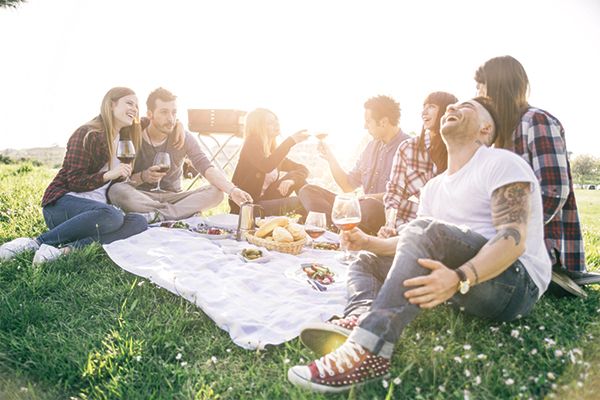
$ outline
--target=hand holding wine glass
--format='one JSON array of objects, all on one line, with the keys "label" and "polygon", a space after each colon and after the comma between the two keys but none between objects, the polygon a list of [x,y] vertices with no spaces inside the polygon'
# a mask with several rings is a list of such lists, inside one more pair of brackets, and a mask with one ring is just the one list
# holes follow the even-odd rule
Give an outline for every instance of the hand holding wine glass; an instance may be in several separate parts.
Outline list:
[{"label": "hand holding wine glass", "polygon": [[[153,164],[158,167],[157,172],[166,173],[170,169],[171,163],[170,157],[169,153],[163,152],[159,152],[155,155]],[[161,179],[159,179],[156,187],[149,190],[155,192],[165,192],[160,186]]]},{"label": "hand holding wine glass", "polygon": [[[361,220],[361,213],[359,200],[355,196],[343,194],[344,195],[337,195],[334,201],[331,218],[334,224],[342,231],[349,231],[358,225]],[[344,250],[344,255],[337,260],[348,263],[352,261],[356,258],[350,254],[346,248]]]},{"label": "hand holding wine glass", "polygon": [[[123,164],[130,165],[134,161],[136,154],[134,146],[132,141],[128,139],[119,140],[117,145],[116,156],[119,161]],[[130,182],[129,174],[123,182]]]},{"label": "hand holding wine glass", "polygon": [[314,240],[316,239],[325,233],[326,223],[326,214],[319,212],[310,211],[307,216],[305,223],[305,231],[312,240],[314,246]]}]

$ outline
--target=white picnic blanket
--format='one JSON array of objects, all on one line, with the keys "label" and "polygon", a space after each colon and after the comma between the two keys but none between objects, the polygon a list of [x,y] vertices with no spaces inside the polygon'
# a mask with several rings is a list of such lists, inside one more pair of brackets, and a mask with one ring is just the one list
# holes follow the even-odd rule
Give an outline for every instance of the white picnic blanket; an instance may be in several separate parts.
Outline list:
[{"label": "white picnic blanket", "polygon": [[[210,240],[188,230],[153,227],[138,235],[103,246],[105,251],[114,262],[122,268],[132,273],[145,278],[197,305],[222,329],[229,333],[234,343],[246,349],[262,349],[269,344],[277,345],[298,336],[302,326],[308,322],[323,321],[336,314],[342,314],[346,299],[346,280],[347,266],[337,262],[333,257],[339,252],[305,249],[297,256],[271,251],[265,263],[246,263],[239,254],[242,249],[249,246],[246,241],[238,242],[232,239]],[[317,291],[310,286],[299,264],[304,262],[319,262],[328,266],[335,274],[335,282],[327,287],[326,291]],[[215,216],[215,221],[222,222],[224,217]],[[194,219],[187,219],[190,224],[199,222]],[[216,225],[227,226],[221,223]]]}]

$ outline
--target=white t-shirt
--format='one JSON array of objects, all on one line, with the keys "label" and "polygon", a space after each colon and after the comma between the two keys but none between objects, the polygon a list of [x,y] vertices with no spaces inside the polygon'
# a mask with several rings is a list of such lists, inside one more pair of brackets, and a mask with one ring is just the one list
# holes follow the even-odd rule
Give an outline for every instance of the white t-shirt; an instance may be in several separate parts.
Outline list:
[{"label": "white t-shirt", "polygon": [[489,240],[495,236],[497,232],[492,222],[491,203],[492,193],[500,187],[517,182],[530,182],[532,190],[530,215],[527,230],[526,251],[519,259],[539,289],[540,296],[546,291],[551,278],[551,263],[544,243],[543,214],[541,195],[538,181],[529,165],[520,157],[509,151],[481,146],[470,160],[458,171],[450,175],[447,171],[430,180],[421,190],[420,205],[417,213],[418,217],[432,217],[456,225],[465,226]]},{"label": "white t-shirt", "polygon": [[[103,203],[107,203],[106,194],[110,181],[105,184],[91,191],[83,192],[69,192],[65,194],[81,198],[93,200]],[[112,158],[112,166],[115,167],[120,165],[120,161],[116,158],[116,151]],[[98,172],[104,172],[109,170],[109,165],[107,162]],[[114,141],[113,145],[116,150],[120,136],[121,135],[117,134]]]}]

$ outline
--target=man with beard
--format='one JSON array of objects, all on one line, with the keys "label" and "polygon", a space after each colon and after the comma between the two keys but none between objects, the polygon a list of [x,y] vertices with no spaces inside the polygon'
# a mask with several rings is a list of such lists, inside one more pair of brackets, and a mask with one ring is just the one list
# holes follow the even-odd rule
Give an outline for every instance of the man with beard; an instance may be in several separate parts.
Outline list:
[{"label": "man with beard", "polygon": [[[322,392],[341,392],[388,374],[394,347],[404,329],[422,310],[432,308],[448,300],[468,314],[499,321],[509,321],[528,315],[550,283],[551,265],[543,240],[543,213],[539,183],[529,165],[514,153],[502,149],[488,148],[485,144],[493,142],[495,129],[494,112],[486,98],[478,98],[449,106],[442,119],[441,133],[448,150],[448,169],[431,180],[422,188],[417,218],[402,227],[395,238],[371,237],[356,228],[341,235],[350,250],[362,249],[359,259],[350,266],[347,283],[349,299],[343,320],[308,325],[300,335],[304,344],[321,354],[328,353],[305,366],[294,366],[288,372],[288,379],[294,384],[310,390]],[[344,338],[340,347],[335,347],[336,336]]]},{"label": "man with beard", "polygon": [[[141,147],[136,155],[131,182],[123,182],[112,185],[108,192],[108,197],[111,202],[126,212],[136,212],[144,214],[150,223],[165,220],[175,220],[184,219],[216,206],[223,200],[223,193],[228,194],[232,200],[238,204],[252,200],[251,196],[231,183],[221,171],[212,165],[210,161],[201,149],[198,142],[191,133],[185,132],[185,145],[178,149],[173,144],[173,132],[176,122],[177,109],[176,96],[164,88],[159,88],[150,93],[146,102],[149,125],[143,130]],[[181,187],[182,167],[186,156],[190,159],[195,169],[206,178],[209,184],[194,190],[182,191]],[[170,165],[168,171],[161,171],[161,165],[155,165],[155,158],[158,153],[167,153],[170,157]],[[159,181],[161,190],[156,190]]]}]

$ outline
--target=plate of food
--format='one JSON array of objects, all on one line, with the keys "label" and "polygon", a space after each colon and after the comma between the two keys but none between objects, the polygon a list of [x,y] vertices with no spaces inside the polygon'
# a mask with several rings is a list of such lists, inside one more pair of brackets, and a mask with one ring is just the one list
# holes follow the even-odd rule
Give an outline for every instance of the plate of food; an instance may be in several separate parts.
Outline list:
[{"label": "plate of food", "polygon": [[340,244],[335,242],[321,241],[314,242],[313,249],[320,250],[336,251],[340,249]]},{"label": "plate of food", "polygon": [[335,282],[337,278],[336,275],[331,268],[320,263],[313,262],[311,263],[303,263],[298,267],[294,267],[287,270],[285,272],[286,277],[290,278],[302,283],[307,283],[317,291],[326,291],[328,286]]},{"label": "plate of food", "polygon": [[194,233],[195,232],[201,236],[212,240],[223,239],[229,238],[231,236],[231,232],[229,230],[221,228],[207,226],[199,225],[198,227],[191,229]]},{"label": "plate of food", "polygon": [[164,228],[181,229],[190,229],[190,225],[187,223],[183,221],[162,221],[159,226]]},{"label": "plate of food", "polygon": [[240,257],[246,262],[251,262],[258,263],[267,262],[270,257],[270,253],[266,249],[253,246],[249,246],[242,249],[239,253]]}]

